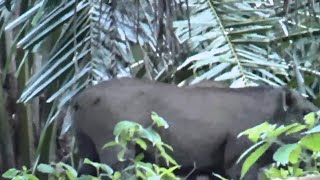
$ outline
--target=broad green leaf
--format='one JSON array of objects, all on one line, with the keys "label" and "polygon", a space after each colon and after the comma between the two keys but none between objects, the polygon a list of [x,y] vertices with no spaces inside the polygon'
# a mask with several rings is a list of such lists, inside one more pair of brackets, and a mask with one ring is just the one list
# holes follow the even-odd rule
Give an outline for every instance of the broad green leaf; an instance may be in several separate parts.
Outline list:
[{"label": "broad green leaf", "polygon": [[52,174],[55,170],[52,166],[45,164],[40,164],[37,166],[37,170],[40,172],[48,174]]},{"label": "broad green leaf", "polygon": [[286,179],[287,177],[288,179],[289,171],[282,168],[280,170],[281,177]]},{"label": "broad green leaf", "polygon": [[154,166],[150,163],[142,162],[137,162],[136,164],[140,166],[147,167],[150,169],[154,168],[152,167]]},{"label": "broad green leaf", "polygon": [[153,145],[157,144],[162,142],[161,139],[160,135],[157,132],[150,128],[145,128],[147,129],[142,129],[141,132],[141,137],[142,137],[149,140]]},{"label": "broad green leaf", "polygon": [[113,176],[113,179],[111,180],[120,180],[121,178],[121,173],[118,171],[116,171]]},{"label": "broad green leaf", "polygon": [[138,125],[138,127],[142,126],[134,122],[128,121],[124,120],[126,121],[122,121],[116,124],[116,126],[115,126],[113,134],[116,136],[118,136],[123,132],[127,131],[129,129],[133,129],[131,128],[135,129]]},{"label": "broad green leaf", "polygon": [[[38,178],[34,175],[30,174],[26,174],[25,176],[24,174],[24,178],[27,180],[39,180],[39,178]],[[69,179],[72,180],[74,179]]]},{"label": "broad green leaf", "polygon": [[67,169],[66,173],[69,179],[70,180],[75,180],[77,176],[77,171],[71,166],[67,164],[63,163],[58,163],[60,164],[65,168]]},{"label": "broad green leaf", "polygon": [[310,127],[314,126],[316,122],[316,113],[314,112],[312,112],[304,116],[305,123]]},{"label": "broad green leaf", "polygon": [[293,164],[297,164],[300,160],[302,149],[300,145],[301,144],[297,144],[297,146],[291,153],[289,157],[289,162]]},{"label": "broad green leaf", "polygon": [[288,178],[289,172],[288,170],[282,168],[278,169],[280,168],[271,167],[270,169],[266,171],[266,174],[269,179],[275,179],[279,178],[284,179]]},{"label": "broad green leaf", "polygon": [[252,128],[246,130],[238,135],[238,138],[244,135],[248,135],[249,140],[250,140],[255,143],[258,141],[261,136],[262,133],[266,132],[270,132],[274,130],[275,129],[275,125],[272,125],[267,122],[265,122],[261,124]]},{"label": "broad green leaf", "polygon": [[277,163],[277,164],[286,165],[288,164],[290,155],[298,146],[297,144],[287,144],[282,146],[274,153],[273,158]]},{"label": "broad green leaf", "polygon": [[136,141],[137,144],[144,150],[148,149],[147,148],[147,145],[145,141],[140,138],[139,137]]},{"label": "broad green leaf", "polygon": [[12,178],[16,176],[17,176],[20,171],[14,168],[12,168],[8,170],[2,175],[2,177],[7,178]]},{"label": "broad green leaf", "polygon": [[315,133],[313,134],[309,134],[302,138],[299,142],[299,144],[300,144],[304,147],[314,152],[319,151],[320,151],[320,133]]},{"label": "broad green leaf", "polygon": [[304,170],[298,167],[295,167],[289,166],[288,169],[290,176],[292,176],[299,177],[304,175]]},{"label": "broad green leaf", "polygon": [[281,178],[282,177],[281,174],[280,170],[278,168],[272,167],[271,168],[267,170],[265,174],[266,174],[266,176],[270,179]]},{"label": "broad green leaf", "polygon": [[268,149],[268,148],[272,145],[267,143],[261,146],[248,156],[248,158],[244,161],[241,172],[241,179],[242,179],[252,166]]},{"label": "broad green leaf", "polygon": [[164,127],[166,130],[169,126],[166,120],[159,116],[156,112],[152,112],[151,117],[152,120],[156,123],[158,127]]}]

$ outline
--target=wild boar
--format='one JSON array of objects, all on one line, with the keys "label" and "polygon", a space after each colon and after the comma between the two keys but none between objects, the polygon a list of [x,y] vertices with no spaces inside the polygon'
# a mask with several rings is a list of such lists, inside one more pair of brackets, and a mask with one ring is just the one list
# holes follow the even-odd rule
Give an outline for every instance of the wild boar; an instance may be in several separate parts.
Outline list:
[{"label": "wild boar", "polygon": [[[173,156],[182,167],[179,172],[183,175],[192,170],[195,162],[196,170],[193,174],[211,175],[213,171],[233,179],[239,179],[242,165],[235,163],[241,154],[252,145],[246,138],[237,139],[238,134],[246,129],[253,127],[266,121],[273,123],[284,124],[302,119],[305,114],[318,109],[297,92],[286,88],[262,87],[250,87],[234,89],[230,88],[187,88],[179,88],[173,85],[145,80],[122,78],[103,82],[87,89],[77,95],[72,101],[74,126],[78,134],[84,134],[86,138],[77,138],[81,145],[89,142],[88,146],[79,146],[79,153],[82,158],[89,157],[100,158],[101,162],[114,166],[116,165],[118,148],[101,150],[104,144],[114,139],[113,128],[120,120],[131,120],[137,122],[146,127],[151,124],[150,115],[153,110],[167,120],[170,127],[160,133],[164,142],[169,144],[174,148]],[[257,179],[257,169],[271,162],[271,157],[264,157],[249,172],[245,179]],[[87,147],[95,143],[96,149]],[[82,172],[87,173],[85,167]],[[151,156],[146,159],[152,160]]]}]

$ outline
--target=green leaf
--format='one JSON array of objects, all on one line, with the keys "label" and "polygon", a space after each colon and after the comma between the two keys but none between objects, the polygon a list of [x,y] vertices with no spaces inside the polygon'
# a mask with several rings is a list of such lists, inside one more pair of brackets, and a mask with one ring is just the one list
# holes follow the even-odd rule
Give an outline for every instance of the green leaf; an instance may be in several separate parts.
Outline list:
[{"label": "green leaf", "polygon": [[294,167],[290,166],[289,165],[288,170],[290,174],[290,176],[292,176],[299,177],[304,175],[304,170],[298,167]]},{"label": "green leaf", "polygon": [[153,145],[157,144],[162,142],[161,139],[160,135],[157,132],[150,128],[145,128],[147,129],[142,129],[141,133],[141,137],[142,137],[149,140]]},{"label": "green leaf", "polygon": [[261,141],[257,143],[251,146],[251,147],[241,154],[241,155],[238,159],[236,163],[238,164],[244,157],[256,148],[262,144],[267,143],[265,141]]},{"label": "green leaf", "polygon": [[147,145],[145,141],[140,138],[139,137],[136,141],[137,144],[144,150],[148,149],[147,148]]},{"label": "green leaf", "polygon": [[112,175],[114,171],[113,170],[111,167],[105,164],[100,164],[100,166],[99,167],[110,176],[111,175]]},{"label": "green leaf", "polygon": [[103,149],[114,146],[118,145],[120,144],[115,141],[112,141],[104,145],[102,149]]},{"label": "green leaf", "polygon": [[134,161],[137,162],[142,161],[144,157],[144,155],[145,154],[141,153],[136,156]]},{"label": "green leaf", "polygon": [[128,121],[119,121],[121,122],[117,123],[114,129],[113,135],[114,134],[116,136],[120,136],[121,133],[126,132],[130,129],[136,129],[137,126],[140,127],[142,126],[134,122]]},{"label": "green leaf", "polygon": [[165,143],[162,143],[162,147],[163,146],[170,150],[171,151],[173,151],[173,148],[169,145]]},{"label": "green leaf", "polygon": [[48,174],[52,174],[56,171],[55,170],[52,166],[45,164],[40,164],[37,166],[37,170],[40,172]]},{"label": "green leaf", "polygon": [[161,176],[161,177],[165,175],[171,175],[173,172],[174,171],[177,169],[178,169],[182,166],[175,165],[177,166],[174,166],[168,169],[164,168],[161,168],[162,171]]},{"label": "green leaf", "polygon": [[141,126],[139,125],[134,125],[134,126],[128,129],[127,130],[128,133],[124,136],[127,136],[126,139],[128,138],[129,140],[133,139],[136,132],[138,132],[138,131]]},{"label": "green leaf", "polygon": [[124,161],[125,159],[124,158],[126,150],[127,150],[126,147],[123,147],[120,152],[119,152],[117,156],[119,161]]},{"label": "green leaf", "polygon": [[114,174],[112,179],[115,180],[120,180],[121,178],[121,173],[118,171],[117,170]]},{"label": "green leaf", "polygon": [[289,171],[282,168],[280,170],[281,177],[287,179],[289,174]]},{"label": "green leaf", "polygon": [[144,174],[143,172],[138,169],[136,171],[136,176],[141,178],[142,179],[147,179],[147,178]]},{"label": "green leaf", "polygon": [[28,168],[26,166],[22,166],[22,170],[26,172],[27,170],[28,172]]},{"label": "green leaf", "polygon": [[161,169],[158,165],[154,164],[152,164],[153,167],[155,172],[158,174],[160,173]]},{"label": "green leaf", "polygon": [[319,133],[320,131],[320,125],[318,125],[309,130],[301,134],[308,134]]},{"label": "green leaf", "polygon": [[271,132],[275,129],[275,125],[272,125],[267,122],[265,122],[261,124],[252,128],[246,130],[238,135],[238,138],[244,135],[248,135],[249,140],[250,140],[255,143],[258,141],[261,136],[261,134],[267,132]]},{"label": "green leaf", "polygon": [[14,168],[12,168],[8,170],[1,176],[5,178],[10,178],[10,179],[18,175],[20,171]]},{"label": "green leaf", "polygon": [[314,134],[310,134],[303,137],[299,142],[299,144],[300,144],[304,147],[314,152],[319,151],[320,151],[320,133],[316,133]]},{"label": "green leaf", "polygon": [[68,177],[69,180],[75,180],[78,174],[76,170],[71,166],[67,164],[63,163],[58,163],[60,164],[65,168],[67,169],[66,173]]},{"label": "green leaf", "polygon": [[274,153],[273,158],[277,163],[277,164],[286,165],[288,164],[290,155],[298,146],[297,144],[287,144],[282,146]]},{"label": "green leaf", "polygon": [[87,158],[85,158],[83,163],[86,164],[88,164],[93,165],[94,163],[94,162]]},{"label": "green leaf", "polygon": [[93,166],[97,169],[100,167],[100,164],[92,161],[90,159],[86,158],[84,160],[84,164],[89,164]]},{"label": "green leaf", "polygon": [[241,180],[244,176],[256,161],[266,152],[271,145],[272,144],[267,143],[261,146],[248,156],[248,158],[244,161],[241,172]]},{"label": "green leaf", "polygon": [[308,126],[304,125],[298,123],[296,123],[295,122],[296,126],[288,130],[285,134],[288,135],[296,133],[301,131],[307,128],[307,127]]},{"label": "green leaf", "polygon": [[269,179],[282,178],[281,173],[279,169],[274,167],[272,167],[265,172],[267,173],[265,173],[268,178]]},{"label": "green leaf", "polygon": [[171,156],[167,154],[165,150],[162,146],[163,145],[157,144],[156,145],[157,149],[159,150],[161,155],[165,160],[170,162],[171,163],[175,165],[179,165],[178,164]]},{"label": "green leaf", "polygon": [[149,166],[152,164],[142,163],[137,163],[137,167],[146,171],[146,172],[151,174],[151,176],[156,176],[157,174],[153,171],[152,166]]},{"label": "green leaf", "polygon": [[283,126],[283,125],[277,128],[272,134],[273,135],[276,137],[277,137],[284,133],[285,132],[289,131],[287,130],[291,130],[291,129],[296,127],[297,126],[296,122],[295,124],[292,124],[287,126]]},{"label": "green leaf", "polygon": [[316,122],[316,113],[314,112],[312,112],[304,116],[305,123],[310,127],[314,126]]},{"label": "green leaf", "polygon": [[159,116],[156,112],[152,112],[151,115],[151,119],[156,123],[158,127],[164,127],[166,130],[169,126],[166,120]]},{"label": "green leaf", "polygon": [[[40,180],[34,175],[30,174],[26,174],[25,176],[24,174],[24,178],[27,180]],[[69,179],[72,180],[74,179]]]},{"label": "green leaf", "polygon": [[289,162],[293,164],[297,164],[300,160],[302,149],[300,145],[301,144],[297,144],[297,146],[291,153],[289,157]]}]

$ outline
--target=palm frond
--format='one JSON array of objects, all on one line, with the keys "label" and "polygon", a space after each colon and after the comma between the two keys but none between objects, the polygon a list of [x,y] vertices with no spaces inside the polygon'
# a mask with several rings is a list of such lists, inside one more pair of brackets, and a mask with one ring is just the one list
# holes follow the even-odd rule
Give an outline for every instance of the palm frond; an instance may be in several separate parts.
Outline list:
[{"label": "palm frond", "polygon": [[[27,50],[39,51],[39,46],[46,43],[50,43],[52,48],[49,55],[43,55],[49,59],[44,59],[44,63],[40,71],[34,74],[28,82],[24,91],[21,95],[19,101],[24,103],[29,101],[51,86],[56,82],[60,82],[61,86],[59,90],[51,96],[47,101],[50,102],[61,97],[70,97],[66,94],[71,89],[78,89],[83,83],[92,84],[108,79],[114,76],[129,76],[134,72],[144,76],[148,75],[150,79],[158,79],[165,74],[174,63],[174,59],[179,50],[175,41],[174,35],[170,29],[173,20],[172,16],[174,11],[166,9],[173,6],[175,1],[167,1],[168,4],[161,5],[162,1],[130,1],[122,0],[106,2],[98,0],[88,0],[82,1],[72,0],[70,1],[58,1],[55,7],[48,1],[41,1],[22,15],[6,26],[7,31],[16,29],[26,23],[33,25],[25,36],[18,41],[17,46]],[[56,33],[61,34],[52,42],[46,42],[46,39]],[[143,63],[135,67],[136,62],[142,61]],[[132,11],[132,9],[139,9],[139,11]],[[131,65],[135,65],[134,71]],[[139,48],[135,48],[138,44]]]},{"label": "palm frond", "polygon": [[[173,24],[176,29],[176,33],[181,43],[187,42],[190,48],[194,52],[199,52],[194,55],[189,57],[179,68],[189,65],[191,69],[198,73],[191,83],[196,83],[206,79],[227,80],[234,86],[265,84],[276,85],[283,85],[286,78],[290,78],[288,69],[292,66],[292,59],[288,59],[280,49],[287,49],[287,47],[276,47],[284,41],[293,44],[292,41],[297,40],[297,33],[301,38],[307,29],[294,26],[288,27],[283,25],[287,18],[278,16],[276,7],[280,4],[272,4],[268,2],[254,1],[209,1],[191,1],[190,7],[192,8],[190,20],[191,24],[191,37],[189,37],[187,20],[177,21]],[[317,32],[320,30],[317,26],[312,26],[312,32]],[[299,63],[299,70],[303,69]],[[286,34],[285,32],[291,32]]]}]

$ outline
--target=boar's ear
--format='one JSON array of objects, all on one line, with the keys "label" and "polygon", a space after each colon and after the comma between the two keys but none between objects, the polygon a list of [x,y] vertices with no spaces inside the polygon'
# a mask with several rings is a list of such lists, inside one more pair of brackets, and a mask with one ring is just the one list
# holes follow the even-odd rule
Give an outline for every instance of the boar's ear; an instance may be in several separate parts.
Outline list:
[{"label": "boar's ear", "polygon": [[285,111],[287,111],[289,107],[294,105],[295,101],[294,93],[286,86],[283,87],[282,96],[282,102],[284,110]]}]

